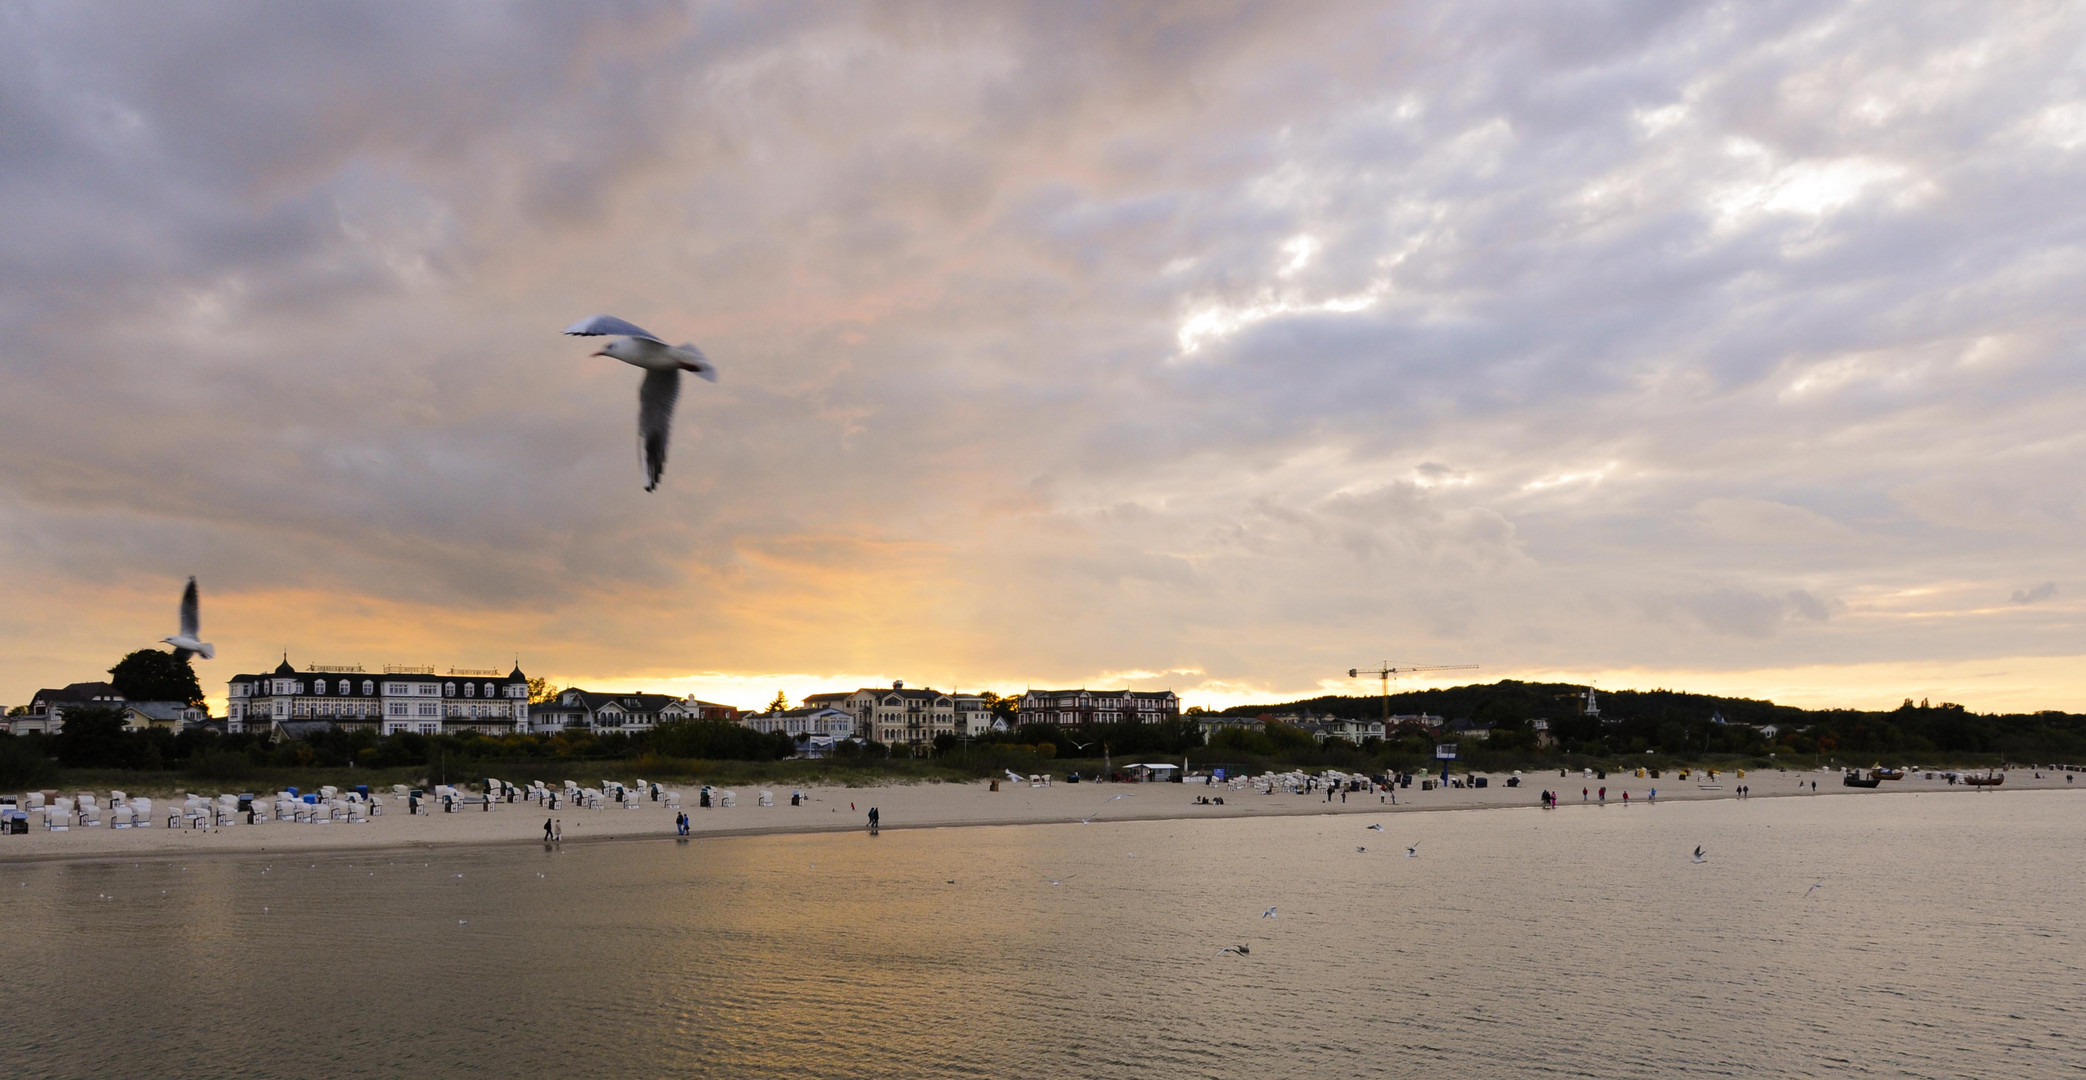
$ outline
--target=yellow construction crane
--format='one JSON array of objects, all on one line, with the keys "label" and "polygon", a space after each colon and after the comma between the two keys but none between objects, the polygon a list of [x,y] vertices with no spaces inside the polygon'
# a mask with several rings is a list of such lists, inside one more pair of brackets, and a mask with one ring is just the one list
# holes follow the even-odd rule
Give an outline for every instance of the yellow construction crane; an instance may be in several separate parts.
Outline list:
[{"label": "yellow construction crane", "polygon": [[1377,676],[1382,682],[1382,715],[1386,739],[1389,735],[1389,716],[1388,705],[1389,685],[1395,677],[1405,674],[1451,670],[1476,670],[1480,665],[1472,664],[1442,665],[1395,665],[1385,662],[1375,669],[1350,669],[1347,674],[1351,678],[1366,676]]}]

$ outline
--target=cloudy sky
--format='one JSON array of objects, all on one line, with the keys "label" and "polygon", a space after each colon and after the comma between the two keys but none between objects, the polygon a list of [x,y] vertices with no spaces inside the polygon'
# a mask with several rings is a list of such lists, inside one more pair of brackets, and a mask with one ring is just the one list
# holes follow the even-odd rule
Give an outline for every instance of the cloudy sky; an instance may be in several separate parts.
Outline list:
[{"label": "cloudy sky", "polygon": [[[1216,705],[1356,687],[1344,670],[1377,661],[1483,664],[1478,674],[1716,690],[1806,704],[1888,705],[1922,695],[1988,708],[2086,708],[2081,574],[2086,248],[2086,8],[2041,3],[1456,3],[1076,4],[9,5],[0,31],[0,703],[81,678],[170,632],[186,574],[205,588],[206,688],[276,662],[503,666],[598,688],[684,691],[745,705],[886,679],[967,688],[1126,684]],[[686,386],[662,488],[645,494],[633,435],[637,372],[556,331],[600,311],[703,345],[723,380]]]}]

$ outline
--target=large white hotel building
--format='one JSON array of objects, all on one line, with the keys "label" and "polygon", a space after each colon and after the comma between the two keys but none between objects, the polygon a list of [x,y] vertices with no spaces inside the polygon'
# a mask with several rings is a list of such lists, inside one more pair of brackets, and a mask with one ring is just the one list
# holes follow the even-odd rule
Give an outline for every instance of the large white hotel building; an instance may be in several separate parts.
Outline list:
[{"label": "large white hotel building", "polygon": [[299,672],[285,660],[271,673],[233,676],[228,685],[227,731],[265,730],[278,723],[320,720],[344,727],[367,726],[386,736],[403,731],[426,735],[472,731],[496,735],[529,731],[529,694],[527,678],[518,667],[503,675],[492,669],[453,668],[439,676],[433,667],[386,666],[381,673],[368,672],[358,665],[313,665]]}]

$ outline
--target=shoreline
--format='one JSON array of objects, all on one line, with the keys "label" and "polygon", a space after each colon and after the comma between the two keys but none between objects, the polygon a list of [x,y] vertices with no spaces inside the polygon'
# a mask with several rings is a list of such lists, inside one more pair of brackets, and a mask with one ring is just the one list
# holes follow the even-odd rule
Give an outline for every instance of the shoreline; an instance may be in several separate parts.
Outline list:
[{"label": "shoreline", "polygon": [[[1635,777],[1589,780],[1578,777],[1523,777],[1522,788],[1492,787],[1399,792],[1396,806],[1359,792],[1329,803],[1321,793],[1268,795],[1225,787],[1169,783],[1012,785],[993,793],[985,782],[904,784],[862,788],[772,789],[776,806],[757,806],[759,788],[745,789],[737,807],[700,808],[691,788],[680,810],[690,816],[690,839],[865,832],[868,808],[879,807],[884,828],[898,830],[1401,813],[1540,807],[1539,792],[1554,784],[1560,791],[1559,811],[1625,806],[1620,793],[1630,792],[1629,806],[1736,800],[1736,778],[1715,791],[1666,789],[1654,804],[1647,796],[1655,783]],[[663,802],[646,802],[639,809],[547,810],[530,803],[498,804],[498,810],[410,816],[395,808],[362,824],[316,825],[286,822],[193,829],[83,827],[56,834],[33,826],[30,834],[0,836],[0,865],[69,861],[482,848],[542,844],[541,823],[547,817],[561,823],[564,844],[676,840],[673,813]],[[2007,787],[1982,789],[1912,778],[1877,789],[1845,788],[1836,773],[1772,773],[1745,778],[1751,798],[1774,798],[1949,793],[1977,795],[2043,790],[2086,790],[2086,785],[2065,782],[2062,774],[2009,774]],[[1565,784],[1590,789],[1587,800],[1574,800]],[[1590,794],[1605,784],[1610,795],[1605,805]],[[789,806],[790,790],[803,791],[803,805]],[[1194,803],[1201,796],[1226,798],[1224,805]]]}]

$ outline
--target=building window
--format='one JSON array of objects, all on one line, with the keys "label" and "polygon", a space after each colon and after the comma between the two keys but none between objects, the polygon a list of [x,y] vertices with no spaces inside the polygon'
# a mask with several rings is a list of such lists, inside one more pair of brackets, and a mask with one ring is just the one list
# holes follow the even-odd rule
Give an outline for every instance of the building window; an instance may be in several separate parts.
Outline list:
[{"label": "building window", "polygon": [[448,683],[444,685],[444,697],[452,697],[456,696],[456,684],[452,683]]},{"label": "building window", "polygon": [[483,696],[490,698],[495,694],[494,684],[487,682],[483,688]]},{"label": "building window", "polygon": [[465,683],[464,686],[464,695],[467,697],[475,696],[476,684]]},{"label": "building window", "polygon": [[365,680],[362,685],[362,693],[365,695],[370,695],[374,693],[374,683],[370,680]]}]

